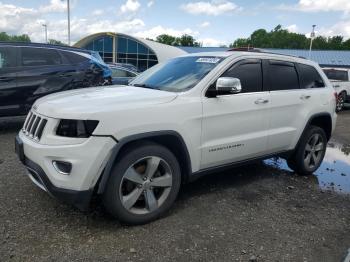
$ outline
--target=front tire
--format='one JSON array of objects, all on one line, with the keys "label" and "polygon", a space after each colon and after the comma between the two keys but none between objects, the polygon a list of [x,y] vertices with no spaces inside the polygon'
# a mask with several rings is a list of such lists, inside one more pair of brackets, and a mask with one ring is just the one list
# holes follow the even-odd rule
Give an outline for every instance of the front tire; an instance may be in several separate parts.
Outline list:
[{"label": "front tire", "polygon": [[173,153],[165,147],[155,143],[146,142],[137,143],[123,151],[121,156],[117,161],[113,169],[103,196],[103,203],[107,210],[115,217],[124,223],[132,225],[144,224],[154,220],[165,214],[170,208],[174,202],[178,194],[181,183],[181,173],[179,164]]},{"label": "front tire", "polygon": [[326,150],[327,142],[327,138],[324,130],[319,127],[315,126],[310,126],[305,132],[301,138],[299,143],[293,156],[289,159],[287,161],[288,166],[298,174],[301,175],[310,175],[316,171],[322,163]]}]

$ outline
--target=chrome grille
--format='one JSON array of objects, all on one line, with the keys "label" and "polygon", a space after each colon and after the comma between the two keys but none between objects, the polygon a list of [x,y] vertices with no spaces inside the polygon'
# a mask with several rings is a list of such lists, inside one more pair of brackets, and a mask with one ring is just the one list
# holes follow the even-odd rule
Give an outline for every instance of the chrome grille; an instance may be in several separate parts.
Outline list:
[{"label": "chrome grille", "polygon": [[30,138],[35,140],[38,141],[40,140],[42,134],[44,129],[47,122],[47,119],[44,118],[32,112],[30,112],[27,117],[25,121],[24,125],[22,129],[23,133]]}]

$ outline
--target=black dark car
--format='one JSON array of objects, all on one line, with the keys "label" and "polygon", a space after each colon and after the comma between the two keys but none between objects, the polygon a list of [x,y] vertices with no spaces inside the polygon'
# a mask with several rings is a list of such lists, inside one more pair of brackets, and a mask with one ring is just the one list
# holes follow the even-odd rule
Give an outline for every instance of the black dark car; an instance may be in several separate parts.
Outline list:
[{"label": "black dark car", "polygon": [[91,51],[75,48],[43,44],[27,43],[16,43],[0,42],[0,116],[9,116],[26,114],[36,99],[51,93],[79,88],[103,85],[107,83],[111,83],[111,71],[98,54]]}]

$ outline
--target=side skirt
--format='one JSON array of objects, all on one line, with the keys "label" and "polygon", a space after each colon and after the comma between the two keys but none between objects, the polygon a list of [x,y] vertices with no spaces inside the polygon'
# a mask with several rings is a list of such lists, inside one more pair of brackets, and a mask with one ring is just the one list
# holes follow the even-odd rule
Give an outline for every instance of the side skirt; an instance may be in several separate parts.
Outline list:
[{"label": "side skirt", "polygon": [[192,182],[206,175],[212,174],[218,172],[227,170],[233,168],[250,164],[263,160],[273,157],[277,157],[288,158],[294,153],[294,150],[290,150],[288,151],[284,151],[267,155],[261,156],[262,157],[253,158],[236,162],[222,165],[203,169],[195,172],[190,175],[189,178],[189,182]]}]

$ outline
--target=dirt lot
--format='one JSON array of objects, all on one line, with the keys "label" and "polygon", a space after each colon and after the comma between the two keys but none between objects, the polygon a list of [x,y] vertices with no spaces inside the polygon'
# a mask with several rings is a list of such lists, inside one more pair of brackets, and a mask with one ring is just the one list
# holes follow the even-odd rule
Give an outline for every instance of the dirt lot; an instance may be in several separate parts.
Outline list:
[{"label": "dirt lot", "polygon": [[350,246],[350,195],[342,192],[350,193],[350,158],[349,154],[350,134],[350,109],[340,114],[337,128],[329,149],[330,154],[318,173],[310,177],[298,177],[288,170],[282,160],[275,159],[205,177],[184,187],[174,207],[167,217],[147,225],[135,227],[122,226],[103,211],[98,203],[89,213],[83,213],[50,197],[35,187],[25,175],[25,170],[15,156],[13,142],[16,132],[21,126],[21,119],[0,120],[0,261],[175,261],[284,261],[340,261]]}]

